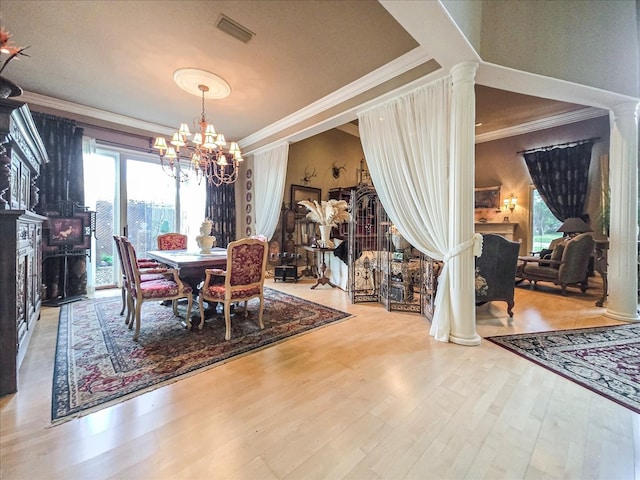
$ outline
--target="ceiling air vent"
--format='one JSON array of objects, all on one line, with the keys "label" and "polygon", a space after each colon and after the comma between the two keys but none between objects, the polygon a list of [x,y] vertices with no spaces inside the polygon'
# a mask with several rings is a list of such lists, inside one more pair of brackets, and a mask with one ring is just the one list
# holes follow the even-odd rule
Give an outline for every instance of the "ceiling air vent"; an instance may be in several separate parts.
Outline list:
[{"label": "ceiling air vent", "polygon": [[216,27],[222,31],[244,43],[248,43],[252,39],[255,34],[246,28],[223,14],[221,14],[218,19],[216,23]]}]

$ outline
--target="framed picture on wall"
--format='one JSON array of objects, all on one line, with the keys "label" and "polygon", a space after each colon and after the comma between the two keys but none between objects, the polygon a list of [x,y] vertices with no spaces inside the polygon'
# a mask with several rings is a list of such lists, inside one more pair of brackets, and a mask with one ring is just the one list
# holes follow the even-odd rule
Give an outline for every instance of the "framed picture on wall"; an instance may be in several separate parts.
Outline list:
[{"label": "framed picture on wall", "polygon": [[500,186],[496,186],[492,187],[487,187],[475,188],[474,208],[478,209],[490,209],[499,210],[501,205],[500,204]]},{"label": "framed picture on wall", "polygon": [[292,209],[295,209],[297,216],[303,216],[308,213],[308,209],[302,205],[298,205],[298,201],[305,200],[321,202],[321,189],[317,188],[300,185],[291,184],[291,195],[290,200]]}]

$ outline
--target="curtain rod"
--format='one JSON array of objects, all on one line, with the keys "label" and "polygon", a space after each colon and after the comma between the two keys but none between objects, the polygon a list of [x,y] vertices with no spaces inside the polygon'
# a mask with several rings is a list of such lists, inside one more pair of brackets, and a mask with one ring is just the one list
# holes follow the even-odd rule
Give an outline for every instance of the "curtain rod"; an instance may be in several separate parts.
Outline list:
[{"label": "curtain rod", "polygon": [[594,137],[592,138],[586,139],[559,144],[540,147],[528,150],[518,151],[517,154],[523,154],[530,153],[538,151],[551,150],[551,149],[566,146],[575,146],[586,143],[591,142],[595,142],[600,140],[600,137]]}]

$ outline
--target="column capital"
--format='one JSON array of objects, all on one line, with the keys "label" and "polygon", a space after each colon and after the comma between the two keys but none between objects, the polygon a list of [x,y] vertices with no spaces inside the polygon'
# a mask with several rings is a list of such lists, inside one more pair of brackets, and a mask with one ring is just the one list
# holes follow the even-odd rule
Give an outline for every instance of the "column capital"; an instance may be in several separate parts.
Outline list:
[{"label": "column capital", "polygon": [[640,103],[628,101],[614,106],[611,110],[614,120],[621,119],[627,117],[637,117],[638,113],[638,108]]},{"label": "column capital", "polygon": [[452,82],[455,84],[459,82],[466,81],[475,81],[475,75],[479,65],[478,62],[468,61],[466,62],[462,62],[457,64],[451,68]]}]

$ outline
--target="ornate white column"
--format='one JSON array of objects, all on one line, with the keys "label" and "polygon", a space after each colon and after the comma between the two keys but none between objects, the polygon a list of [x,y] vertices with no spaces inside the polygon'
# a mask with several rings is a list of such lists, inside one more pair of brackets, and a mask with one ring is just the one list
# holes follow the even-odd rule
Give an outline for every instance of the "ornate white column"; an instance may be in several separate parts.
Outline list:
[{"label": "ornate white column", "polygon": [[624,321],[640,321],[640,317],[637,310],[637,290],[638,286],[637,269],[638,211],[638,103],[625,103],[614,108],[610,113],[611,126],[610,141],[609,183],[610,187],[610,245],[608,253],[608,301],[605,316]]},{"label": "ornate white column", "polygon": [[[475,74],[479,64],[472,62],[464,62],[452,67],[451,128],[450,159],[450,208],[449,237],[451,241],[450,248],[454,248],[472,239],[474,232],[474,218],[475,148],[474,142],[475,122]],[[481,339],[476,330],[474,277],[475,261],[472,247],[464,249],[460,254],[450,258],[450,285],[452,320],[449,340],[454,343],[464,345],[479,345]]]}]

